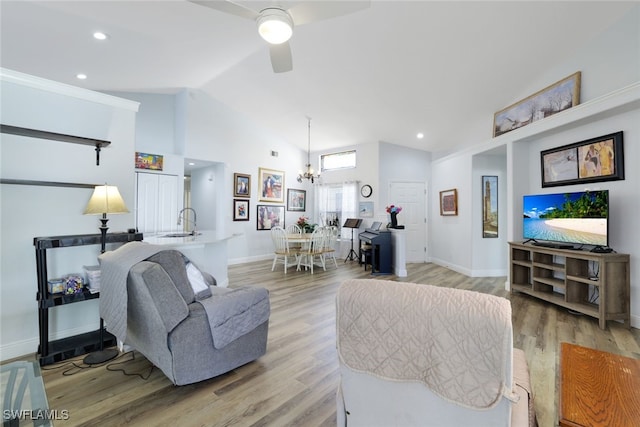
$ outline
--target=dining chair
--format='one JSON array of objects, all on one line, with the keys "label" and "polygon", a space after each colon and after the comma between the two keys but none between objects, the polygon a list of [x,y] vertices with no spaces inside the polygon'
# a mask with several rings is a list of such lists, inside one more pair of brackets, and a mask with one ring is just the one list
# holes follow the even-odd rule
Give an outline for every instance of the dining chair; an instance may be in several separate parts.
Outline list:
[{"label": "dining chair", "polygon": [[314,272],[314,265],[317,257],[324,271],[326,270],[323,254],[325,235],[323,228],[318,227],[313,232],[307,246],[300,251],[297,262],[297,270],[300,270],[301,266],[305,266],[305,270],[310,268],[312,275]]},{"label": "dining chair", "polygon": [[[276,264],[280,262],[284,265],[284,273],[286,274],[289,266],[298,265],[297,252],[293,254],[290,250],[286,229],[278,226],[271,229],[271,235],[274,246],[274,258],[272,266],[272,271],[274,271]],[[293,262],[290,262],[290,257],[294,257]]]},{"label": "dining chair", "polygon": [[[295,234],[302,235],[302,228],[296,224],[292,224],[286,227],[286,231],[288,235],[293,235]],[[297,256],[297,252],[303,247],[303,243],[295,243],[289,242],[290,251],[291,250],[295,251]]]},{"label": "dining chair", "polygon": [[292,224],[288,226],[287,226],[285,230],[286,230],[287,234],[302,234],[302,229],[296,224]]},{"label": "dining chair", "polygon": [[326,258],[333,259],[335,267],[338,267],[335,254],[336,254],[336,248],[339,231],[336,226],[328,226],[324,228],[324,232],[325,238],[323,250],[323,258],[325,258],[325,265],[326,263]]}]

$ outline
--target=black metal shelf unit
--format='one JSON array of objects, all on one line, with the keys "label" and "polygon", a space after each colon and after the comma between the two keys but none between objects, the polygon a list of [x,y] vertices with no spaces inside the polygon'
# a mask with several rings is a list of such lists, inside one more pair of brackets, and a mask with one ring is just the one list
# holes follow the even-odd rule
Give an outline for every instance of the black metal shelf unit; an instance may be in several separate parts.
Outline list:
[{"label": "black metal shelf unit", "polygon": [[[82,293],[69,295],[59,294],[50,294],[48,290],[47,250],[58,248],[101,244],[101,234],[86,234],[84,235],[75,235],[44,237],[35,237],[34,242],[36,257],[36,262],[38,289],[37,293],[39,324],[39,339],[38,356],[39,364],[43,366],[100,349],[100,330],[93,331],[78,335],[49,342],[49,309],[68,304],[99,298],[99,293],[91,293],[86,287]],[[143,241],[143,233],[108,233],[106,237],[106,243],[125,243],[133,241]],[[117,344],[114,336],[105,331],[104,336],[104,347],[109,347]]]}]

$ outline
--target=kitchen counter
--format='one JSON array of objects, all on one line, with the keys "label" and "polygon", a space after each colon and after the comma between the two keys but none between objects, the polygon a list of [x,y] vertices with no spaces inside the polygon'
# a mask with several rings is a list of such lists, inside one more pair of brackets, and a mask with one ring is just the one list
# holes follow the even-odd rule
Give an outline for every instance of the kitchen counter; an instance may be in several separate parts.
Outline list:
[{"label": "kitchen counter", "polygon": [[144,235],[144,242],[157,245],[178,246],[189,246],[200,245],[223,242],[235,237],[240,236],[240,234],[231,234],[218,232],[215,230],[203,230],[201,231],[197,231],[197,235],[178,236],[181,232],[172,232],[160,233],[152,235]]},{"label": "kitchen counter", "polygon": [[227,287],[229,282],[228,275],[228,262],[227,241],[242,234],[236,234],[222,233],[215,230],[199,230],[196,235],[183,235],[179,232],[172,232],[160,233],[153,235],[144,235],[143,241],[150,244],[161,245],[178,250],[185,255],[202,270],[207,272],[215,278],[219,287]]}]

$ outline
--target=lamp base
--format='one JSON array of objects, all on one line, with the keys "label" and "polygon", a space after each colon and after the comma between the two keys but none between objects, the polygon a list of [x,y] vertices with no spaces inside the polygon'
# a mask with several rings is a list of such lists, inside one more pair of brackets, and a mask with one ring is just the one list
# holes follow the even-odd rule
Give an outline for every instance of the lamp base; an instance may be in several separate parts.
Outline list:
[{"label": "lamp base", "polygon": [[83,359],[83,363],[90,365],[101,364],[113,359],[120,353],[117,349],[105,349],[103,350],[96,351],[89,354]]}]

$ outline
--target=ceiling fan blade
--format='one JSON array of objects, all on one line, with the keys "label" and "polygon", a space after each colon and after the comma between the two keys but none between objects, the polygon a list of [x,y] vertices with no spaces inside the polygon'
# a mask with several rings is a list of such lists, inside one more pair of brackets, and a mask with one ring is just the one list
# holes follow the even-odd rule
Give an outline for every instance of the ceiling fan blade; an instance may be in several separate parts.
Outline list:
[{"label": "ceiling fan blade", "polygon": [[222,1],[218,0],[215,1],[211,0],[188,0],[189,2],[203,6],[226,13],[249,19],[256,20],[259,15],[257,11],[248,8],[242,5],[229,0]]},{"label": "ceiling fan blade", "polygon": [[288,42],[284,42],[284,43],[276,45],[270,45],[270,54],[273,71],[276,73],[280,73],[287,72],[292,70],[292,56],[290,46]]},{"label": "ceiling fan blade", "polygon": [[313,22],[328,19],[339,16],[350,14],[370,7],[370,0],[363,0],[361,1],[310,1],[298,4],[287,10],[293,19],[295,26]]}]

